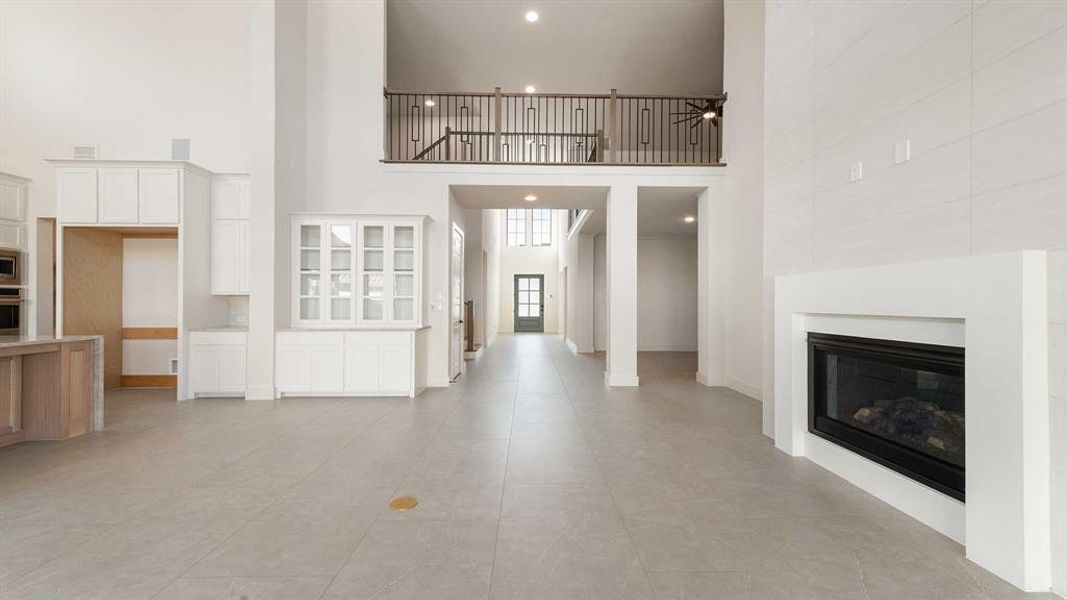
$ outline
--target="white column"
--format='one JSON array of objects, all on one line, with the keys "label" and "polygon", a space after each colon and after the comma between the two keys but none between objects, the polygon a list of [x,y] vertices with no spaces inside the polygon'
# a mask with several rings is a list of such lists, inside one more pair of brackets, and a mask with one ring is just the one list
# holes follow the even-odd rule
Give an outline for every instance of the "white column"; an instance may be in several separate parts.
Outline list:
[{"label": "white column", "polygon": [[725,381],[726,291],[727,282],[726,269],[726,258],[729,248],[725,194],[722,178],[716,177],[710,181],[708,186],[698,198],[697,226],[698,232],[698,368],[696,380],[706,386],[723,386]]},{"label": "white column", "polygon": [[250,197],[252,206],[249,235],[251,248],[249,282],[249,309],[246,360],[246,400],[269,400],[275,397],[274,377],[275,287],[274,267],[275,221],[275,2],[256,3],[251,19],[249,132],[251,152],[250,169]]},{"label": "white column", "polygon": [[637,238],[637,187],[632,185],[611,187],[607,202],[607,241],[607,332],[608,344],[605,382],[608,386],[621,387],[634,387],[638,386],[637,365]]}]

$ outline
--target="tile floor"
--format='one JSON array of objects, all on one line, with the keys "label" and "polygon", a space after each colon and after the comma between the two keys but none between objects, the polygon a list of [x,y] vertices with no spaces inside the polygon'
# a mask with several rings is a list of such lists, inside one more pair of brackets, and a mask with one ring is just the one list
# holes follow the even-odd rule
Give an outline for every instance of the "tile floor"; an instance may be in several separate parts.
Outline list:
[{"label": "tile floor", "polygon": [[[108,431],[63,443],[31,443],[0,449],[0,599],[196,600],[201,599],[563,599],[682,598],[990,600],[1027,597],[963,559],[961,548],[807,461],[786,457],[759,433],[760,405],[730,390],[702,388],[692,381],[696,358],[690,354],[641,355],[640,389],[608,390],[602,386],[603,357],[573,356],[555,336],[502,336],[453,388],[408,399],[294,399],[263,404],[215,398],[178,404],[162,392],[122,391],[108,396]],[[391,497],[417,495],[421,504],[406,514],[387,510]]]}]

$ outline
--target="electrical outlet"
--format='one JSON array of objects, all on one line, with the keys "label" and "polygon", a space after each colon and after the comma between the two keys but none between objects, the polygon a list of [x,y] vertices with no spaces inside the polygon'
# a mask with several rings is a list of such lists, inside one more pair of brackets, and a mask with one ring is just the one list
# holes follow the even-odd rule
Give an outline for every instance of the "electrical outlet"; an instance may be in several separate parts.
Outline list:
[{"label": "electrical outlet", "polygon": [[855,182],[861,180],[863,177],[863,165],[862,161],[856,161],[851,164],[850,169],[850,182]]},{"label": "electrical outlet", "polygon": [[911,152],[910,139],[904,139],[904,140],[896,143],[894,150],[895,150],[894,163],[899,164],[909,161],[911,156]]}]

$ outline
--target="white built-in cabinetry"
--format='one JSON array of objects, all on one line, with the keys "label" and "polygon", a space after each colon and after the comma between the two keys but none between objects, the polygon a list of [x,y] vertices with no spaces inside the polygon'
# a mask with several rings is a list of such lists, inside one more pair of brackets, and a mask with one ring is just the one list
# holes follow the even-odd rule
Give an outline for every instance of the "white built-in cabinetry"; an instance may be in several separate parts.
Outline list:
[{"label": "white built-in cabinetry", "polygon": [[57,188],[58,216],[61,223],[73,225],[143,225],[176,226],[180,219],[184,177],[189,170],[201,170],[187,163],[171,161],[90,161],[56,160]]},{"label": "white built-in cabinetry", "polygon": [[414,396],[425,387],[424,370],[419,367],[424,344],[425,329],[398,329],[394,330],[284,331],[277,333],[276,360],[276,385],[280,393],[290,395],[404,396]]},{"label": "white built-in cabinetry", "polygon": [[25,216],[29,180],[21,177],[5,173],[0,173],[0,247],[15,249],[25,249],[26,243]]},{"label": "white built-in cabinetry", "polygon": [[343,216],[298,215],[293,219],[293,326],[299,329],[276,333],[276,387],[280,393],[291,395],[392,395],[413,396],[426,386],[423,362],[427,332],[423,325],[423,238],[426,216],[347,215]]},{"label": "white built-in cabinetry", "polygon": [[211,290],[213,294],[239,295],[249,293],[249,239],[250,207],[249,184],[247,175],[218,175],[212,182],[212,219]]},{"label": "white built-in cabinetry", "polygon": [[246,384],[246,344],[247,334],[242,331],[191,331],[189,335],[190,355],[189,382],[189,393],[193,396],[244,396]]},{"label": "white built-in cabinetry", "polygon": [[423,287],[422,251],[425,216],[369,216],[321,217],[297,216],[293,223],[293,322],[296,327],[327,327],[380,326],[418,328],[423,322],[422,293]]}]

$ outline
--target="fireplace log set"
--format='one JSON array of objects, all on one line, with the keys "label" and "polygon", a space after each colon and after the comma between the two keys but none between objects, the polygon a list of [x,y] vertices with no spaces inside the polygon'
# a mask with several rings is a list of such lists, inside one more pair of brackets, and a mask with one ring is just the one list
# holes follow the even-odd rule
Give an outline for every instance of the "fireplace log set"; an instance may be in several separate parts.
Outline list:
[{"label": "fireplace log set", "polygon": [[852,416],[853,424],[862,429],[916,449],[952,464],[962,465],[964,460],[965,418],[963,413],[943,409],[935,403],[910,397],[874,400],[872,405],[861,407]]}]

